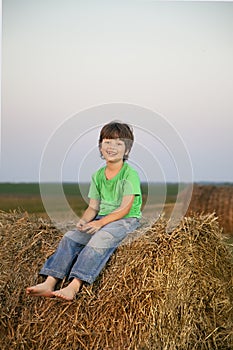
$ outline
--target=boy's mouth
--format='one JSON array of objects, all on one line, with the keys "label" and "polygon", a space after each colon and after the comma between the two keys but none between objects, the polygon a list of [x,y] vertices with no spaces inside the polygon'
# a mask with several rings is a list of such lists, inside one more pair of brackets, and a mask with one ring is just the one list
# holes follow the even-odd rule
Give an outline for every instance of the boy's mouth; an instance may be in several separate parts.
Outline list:
[{"label": "boy's mouth", "polygon": [[111,156],[113,156],[117,155],[117,152],[107,151],[106,153]]}]

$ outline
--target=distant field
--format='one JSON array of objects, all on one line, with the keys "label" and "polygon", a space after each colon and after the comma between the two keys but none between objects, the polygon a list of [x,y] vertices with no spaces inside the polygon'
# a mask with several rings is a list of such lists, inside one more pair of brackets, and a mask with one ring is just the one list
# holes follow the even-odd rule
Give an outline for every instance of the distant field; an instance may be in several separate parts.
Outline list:
[{"label": "distant field", "polygon": [[205,185],[195,184],[193,187],[192,197],[189,206],[188,210],[185,215],[189,216],[195,213],[214,213],[218,218],[219,223],[223,229],[224,234],[233,236],[233,188],[232,184],[217,185],[213,184],[209,185]]},{"label": "distant field", "polygon": [[[28,212],[37,214],[46,213],[41,198],[40,191],[40,187],[38,183],[0,183],[0,195],[1,199],[0,204],[0,210],[8,211],[19,208]],[[149,184],[142,183],[143,202],[145,203],[148,197],[148,185],[150,194],[149,198],[156,203],[162,202],[169,203],[175,203],[178,190],[178,183],[168,183],[167,185],[159,184]],[[64,183],[63,188],[66,198],[73,210],[79,215],[85,210],[87,204],[82,195],[86,196],[88,192],[89,184],[81,184],[81,192],[78,184],[74,183]],[[48,184],[49,192],[52,187],[55,195],[56,193],[56,184]]]}]

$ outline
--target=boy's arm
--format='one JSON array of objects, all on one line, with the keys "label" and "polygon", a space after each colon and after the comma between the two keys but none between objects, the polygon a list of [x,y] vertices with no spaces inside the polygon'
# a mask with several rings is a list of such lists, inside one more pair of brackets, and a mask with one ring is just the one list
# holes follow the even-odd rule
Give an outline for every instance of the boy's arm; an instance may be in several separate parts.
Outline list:
[{"label": "boy's arm", "polygon": [[133,203],[135,195],[125,195],[127,196],[123,196],[123,198],[120,207],[115,210],[111,213],[107,215],[99,220],[90,222],[85,225],[85,231],[89,233],[94,233],[100,229],[102,227],[111,222],[118,220],[122,218],[129,213]]},{"label": "boy's arm", "polygon": [[98,221],[100,222],[101,226],[103,226],[111,222],[118,220],[122,218],[129,213],[130,210],[132,206],[134,199],[135,196],[133,195],[125,195],[124,197],[123,195],[122,201],[120,207],[115,210],[111,213],[99,220]]},{"label": "boy's arm", "polygon": [[99,201],[95,199],[90,199],[89,205],[87,209],[85,211],[77,224],[77,228],[81,230],[82,228],[83,230],[83,226],[93,220],[96,216],[99,210]]}]

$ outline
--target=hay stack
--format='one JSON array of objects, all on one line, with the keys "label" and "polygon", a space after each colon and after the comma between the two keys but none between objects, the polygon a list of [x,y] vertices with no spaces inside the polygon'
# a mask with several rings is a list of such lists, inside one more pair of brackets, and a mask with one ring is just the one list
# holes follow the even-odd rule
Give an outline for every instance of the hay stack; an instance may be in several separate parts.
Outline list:
[{"label": "hay stack", "polygon": [[225,234],[233,235],[233,186],[226,186],[204,185],[200,185],[194,184],[193,191],[190,204],[187,213],[188,216],[192,215],[192,213],[211,213],[215,212],[218,217],[219,223],[223,228]]},{"label": "hay stack", "polygon": [[1,226],[0,258],[1,268],[1,308],[0,348],[4,350],[8,349],[85,350],[140,350],[233,349],[233,313],[232,308],[233,286],[231,257],[227,248],[223,243],[217,221],[213,215],[185,218],[177,229],[170,234],[166,233],[166,222],[160,220],[137,239],[119,248],[98,280],[92,286],[84,287],[77,300],[71,303],[53,299],[26,297],[25,287],[38,282],[37,272],[45,258],[52,252],[60,238],[60,234],[50,223],[15,212],[11,214],[0,212]]}]

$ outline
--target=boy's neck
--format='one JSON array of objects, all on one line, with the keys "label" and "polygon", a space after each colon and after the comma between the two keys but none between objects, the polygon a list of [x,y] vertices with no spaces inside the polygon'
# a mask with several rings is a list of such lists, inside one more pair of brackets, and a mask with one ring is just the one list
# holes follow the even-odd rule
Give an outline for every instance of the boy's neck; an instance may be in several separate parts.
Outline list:
[{"label": "boy's neck", "polygon": [[106,169],[111,172],[116,172],[120,171],[120,170],[124,164],[123,160],[120,161],[115,163],[113,162],[107,162],[106,165]]}]

